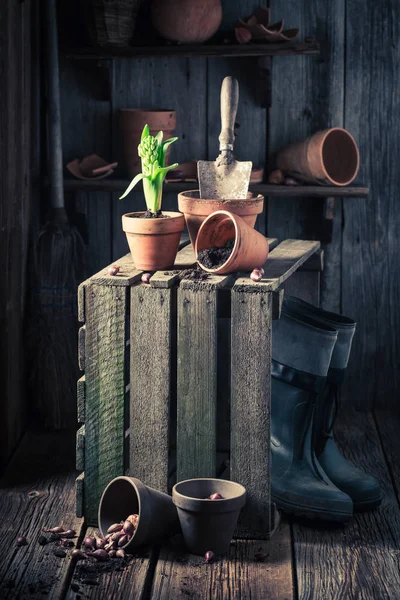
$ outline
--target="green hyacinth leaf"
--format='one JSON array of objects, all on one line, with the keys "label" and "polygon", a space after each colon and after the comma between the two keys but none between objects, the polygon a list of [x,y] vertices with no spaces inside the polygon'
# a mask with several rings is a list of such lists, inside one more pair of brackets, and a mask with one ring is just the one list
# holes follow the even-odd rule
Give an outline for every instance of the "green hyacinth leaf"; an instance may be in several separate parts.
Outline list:
[{"label": "green hyacinth leaf", "polygon": [[163,131],[159,131],[155,137],[155,139],[158,145],[161,145],[163,140]]},{"label": "green hyacinth leaf", "polygon": [[162,153],[160,159],[160,166],[163,167],[165,166],[165,162],[166,156],[169,146],[173,143],[178,140],[178,137],[172,137],[165,141],[162,146]]},{"label": "green hyacinth leaf", "polygon": [[141,136],[141,142],[148,137],[150,133],[150,129],[148,125],[146,124],[143,129]]},{"label": "green hyacinth leaf", "polygon": [[124,198],[128,195],[138,182],[145,178],[145,175],[142,173],[138,173],[131,182],[128,187],[124,193],[119,199],[123,199]]}]

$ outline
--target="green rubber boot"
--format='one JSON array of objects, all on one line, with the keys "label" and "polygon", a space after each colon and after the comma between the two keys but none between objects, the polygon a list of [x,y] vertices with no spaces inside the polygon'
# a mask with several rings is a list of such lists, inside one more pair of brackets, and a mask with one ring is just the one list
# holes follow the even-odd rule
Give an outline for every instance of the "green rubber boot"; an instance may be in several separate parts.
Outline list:
[{"label": "green rubber boot", "polygon": [[313,449],[313,422],[316,400],[325,383],[326,376],[337,337],[337,331],[327,326],[315,326],[314,322],[305,318],[298,320],[287,315],[283,309],[281,319],[273,322],[272,367],[272,397],[271,442],[272,476],[271,486],[272,498],[276,505],[286,512],[309,518],[317,518],[336,521],[346,521],[353,515],[353,504],[351,498],[335,486],[320,466]]},{"label": "green rubber boot", "polygon": [[333,427],[338,407],[340,386],[343,380],[349,357],[356,324],[352,319],[320,309],[299,299],[289,296],[284,299],[285,312],[298,319],[313,319],[316,324],[323,325],[331,327],[337,331],[338,337],[333,351],[326,382],[317,402],[314,423],[314,449],[320,465],[333,483],[352,498],[355,511],[369,510],[379,506],[382,501],[382,494],[380,486],[375,477],[362,471],[344,458],[338,448],[333,435]]}]

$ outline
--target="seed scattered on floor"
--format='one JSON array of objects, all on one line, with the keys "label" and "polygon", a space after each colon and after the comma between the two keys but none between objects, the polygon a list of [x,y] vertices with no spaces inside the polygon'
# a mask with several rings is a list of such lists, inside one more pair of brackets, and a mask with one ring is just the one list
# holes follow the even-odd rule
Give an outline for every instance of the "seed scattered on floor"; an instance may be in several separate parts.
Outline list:
[{"label": "seed scattered on floor", "polygon": [[25,536],[21,536],[17,538],[17,546],[20,547],[28,545],[28,542]]},{"label": "seed scattered on floor", "polygon": [[38,539],[38,541],[39,545],[44,546],[48,543],[48,539],[44,536],[41,535]]},{"label": "seed scattered on floor", "polygon": [[65,558],[67,555],[65,551],[60,549],[56,549],[54,552],[54,555],[57,557],[61,558]]},{"label": "seed scattered on floor", "polygon": [[214,552],[210,551],[207,551],[205,554],[205,560],[207,564],[212,563],[215,557]]}]

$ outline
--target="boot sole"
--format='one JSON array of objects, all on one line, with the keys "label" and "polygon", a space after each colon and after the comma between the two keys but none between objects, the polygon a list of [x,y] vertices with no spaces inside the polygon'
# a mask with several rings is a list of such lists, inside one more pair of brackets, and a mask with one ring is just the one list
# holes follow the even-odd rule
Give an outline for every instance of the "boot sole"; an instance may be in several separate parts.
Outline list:
[{"label": "boot sole", "polygon": [[311,507],[305,507],[286,501],[288,500],[283,501],[276,497],[272,496],[272,501],[276,503],[277,507],[285,512],[285,513],[309,519],[313,519],[326,521],[345,522],[349,521],[353,515],[353,513],[327,510],[319,509],[315,509]]},{"label": "boot sole", "polygon": [[381,496],[375,499],[363,502],[359,502],[359,503],[354,502],[354,512],[364,512],[370,510],[372,510],[380,506],[382,502],[383,498],[383,496]]}]

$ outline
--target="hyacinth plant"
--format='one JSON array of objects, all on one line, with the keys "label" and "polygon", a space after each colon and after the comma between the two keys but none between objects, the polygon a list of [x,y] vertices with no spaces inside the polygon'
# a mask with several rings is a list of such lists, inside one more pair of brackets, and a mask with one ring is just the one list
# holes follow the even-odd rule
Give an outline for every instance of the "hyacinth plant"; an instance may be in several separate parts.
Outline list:
[{"label": "hyacinth plant", "polygon": [[138,149],[138,153],[141,159],[142,169],[142,173],[137,174],[133,179],[120,199],[125,198],[131,191],[139,181],[143,180],[143,186],[147,210],[156,215],[161,210],[163,183],[168,171],[177,167],[178,163],[165,167],[166,156],[169,146],[179,138],[175,137],[171,138],[163,142],[163,132],[160,130],[156,136],[151,136],[149,126],[145,124]]}]

